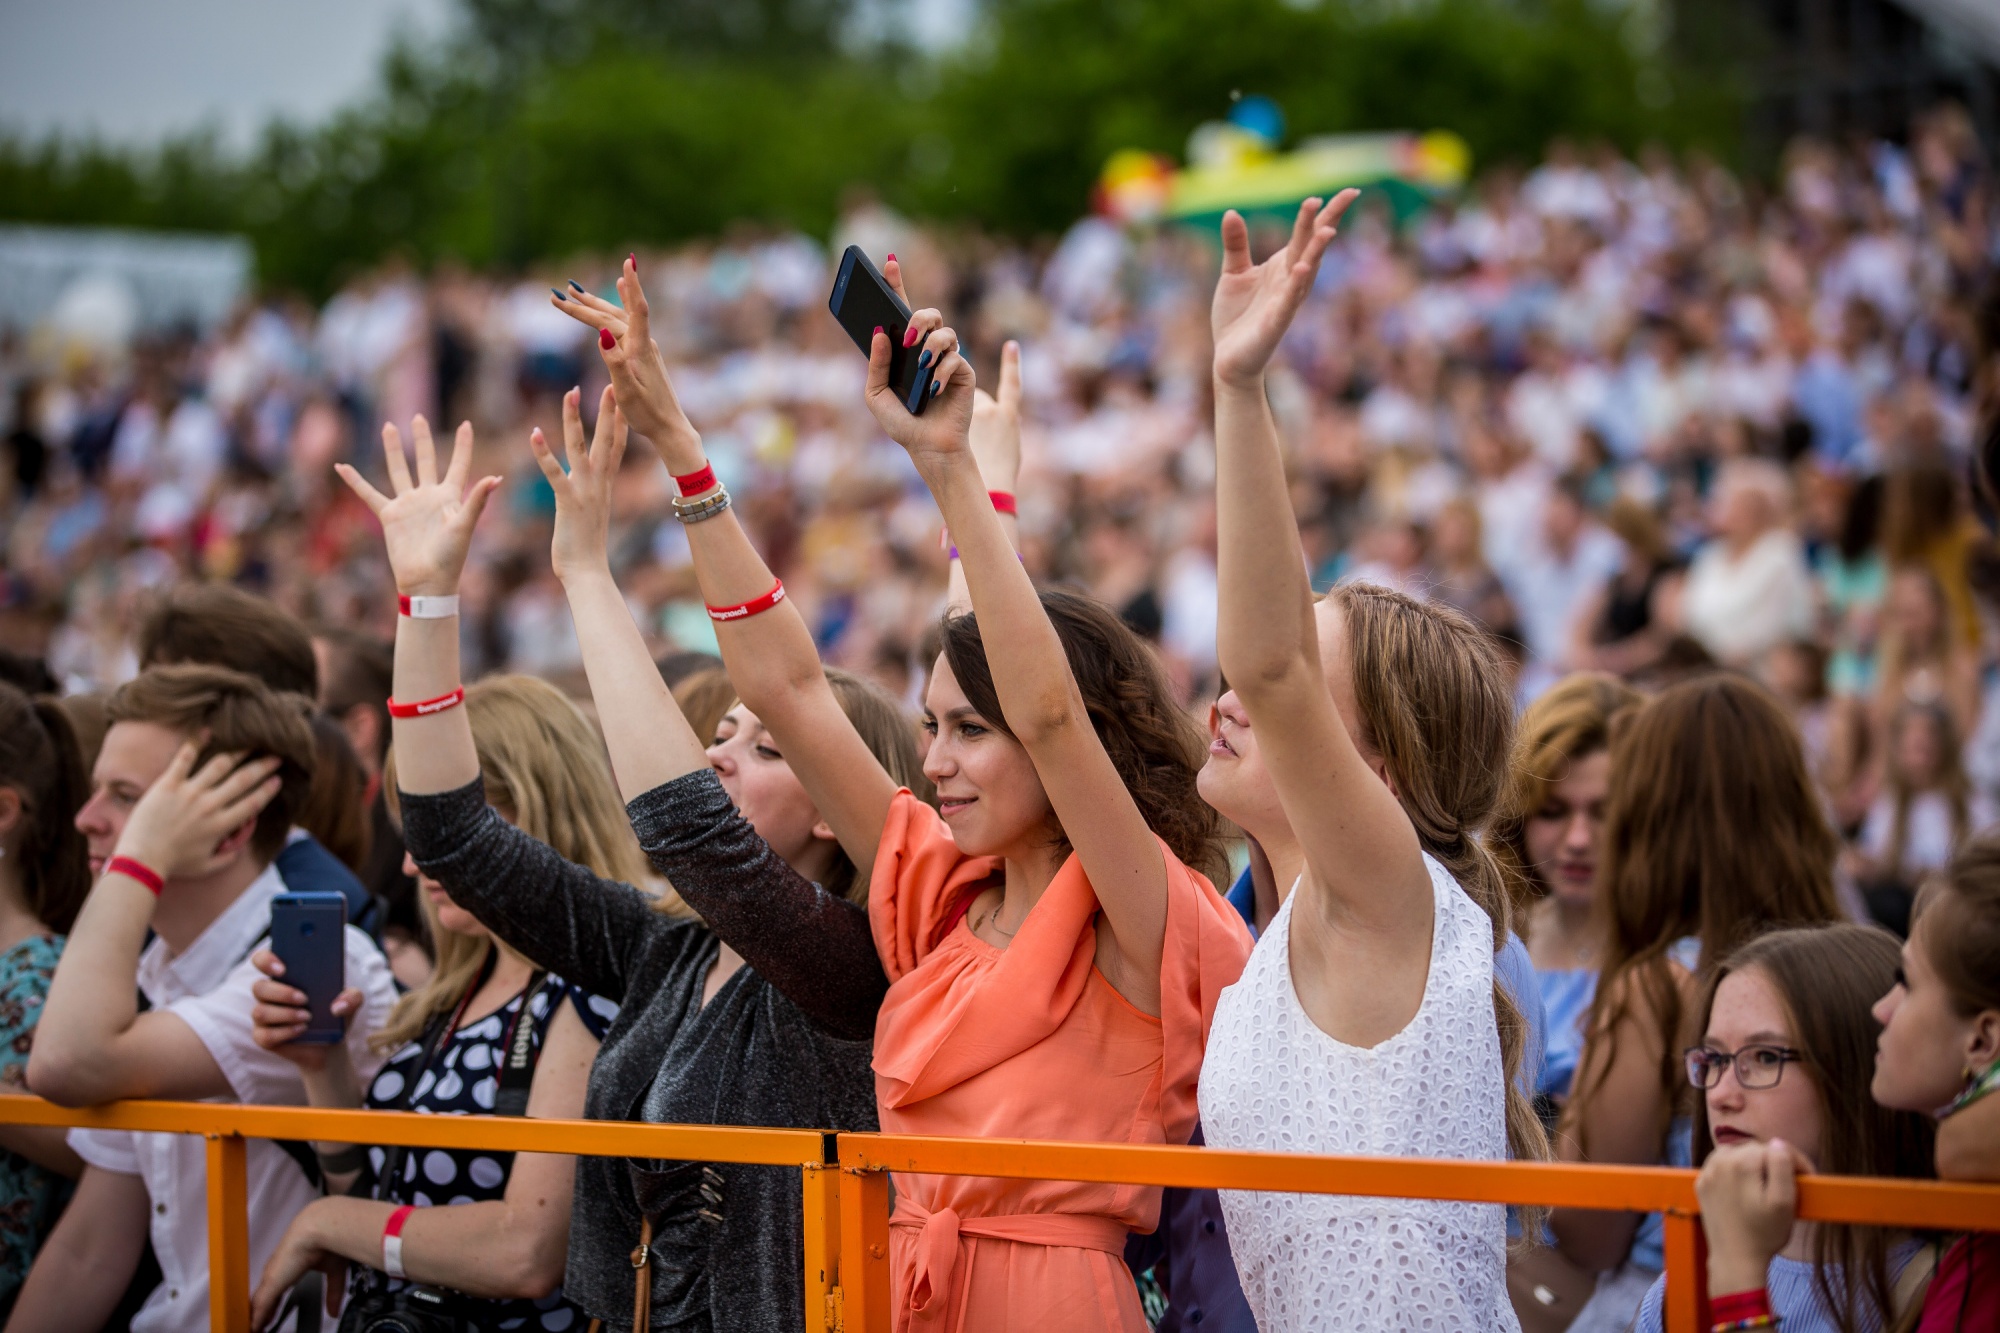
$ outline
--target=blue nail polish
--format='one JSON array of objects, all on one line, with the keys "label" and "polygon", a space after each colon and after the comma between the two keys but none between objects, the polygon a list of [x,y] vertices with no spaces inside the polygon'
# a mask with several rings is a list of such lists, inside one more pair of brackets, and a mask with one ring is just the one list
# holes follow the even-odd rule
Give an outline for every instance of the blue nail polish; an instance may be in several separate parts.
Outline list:
[{"label": "blue nail polish", "polygon": [[932,396],[938,396],[941,392],[941,382],[934,380],[931,386],[931,392]]},{"label": "blue nail polish", "polygon": [[568,280],[568,284],[571,288],[581,294],[585,290],[574,280]]},{"label": "blue nail polish", "polygon": [[552,288],[550,290],[556,299],[560,301],[566,301],[567,297],[560,289]]},{"label": "blue nail polish", "polygon": [[931,362],[933,354],[927,349],[921,353],[918,364],[920,370],[928,368]]}]

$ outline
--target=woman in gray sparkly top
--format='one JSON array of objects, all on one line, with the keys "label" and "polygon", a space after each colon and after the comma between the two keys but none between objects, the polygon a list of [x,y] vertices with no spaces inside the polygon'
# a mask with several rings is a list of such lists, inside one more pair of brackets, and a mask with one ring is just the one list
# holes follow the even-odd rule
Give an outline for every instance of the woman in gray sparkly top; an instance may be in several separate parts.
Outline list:
[{"label": "woman in gray sparkly top", "polygon": [[[397,625],[395,700],[432,706],[393,722],[405,840],[418,865],[490,929],[542,966],[621,1006],[591,1071],[585,1109],[591,1118],[860,1130],[877,1126],[869,1055],[876,1011],[887,985],[862,904],[867,889],[753,715],[734,707],[707,748],[675,707],[612,580],[605,551],[610,488],[625,441],[625,425],[607,389],[588,447],[574,390],[563,402],[570,475],[534,440],[557,491],[554,563],[571,601],[615,774],[644,851],[678,893],[662,899],[599,877],[511,826],[485,804],[470,730],[453,696],[460,683],[455,595],[473,527],[498,478],[467,484],[472,432],[464,425],[442,478],[427,423],[416,419],[414,481],[397,431],[383,431],[392,496],[384,496],[345,464],[340,473],[380,518],[400,594],[412,600]],[[803,1325],[801,1184],[796,1169],[580,1157],[564,1293],[613,1329],[792,1331]],[[879,761],[913,789],[925,790],[912,727],[881,690],[830,671],[829,683]],[[643,1231],[649,1259],[636,1284],[631,1255]]]}]

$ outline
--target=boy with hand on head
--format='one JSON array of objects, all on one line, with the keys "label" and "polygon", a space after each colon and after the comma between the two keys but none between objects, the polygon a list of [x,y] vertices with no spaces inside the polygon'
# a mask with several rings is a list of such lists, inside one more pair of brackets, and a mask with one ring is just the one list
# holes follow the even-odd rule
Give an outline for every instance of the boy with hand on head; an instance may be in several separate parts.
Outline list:
[{"label": "boy with hand on head", "polygon": [[[141,671],[166,665],[197,664],[224,668],[254,677],[273,691],[300,695],[311,702],[320,699],[322,669],[312,636],[302,622],[269,601],[228,583],[210,582],[177,585],[149,607],[138,628],[137,647]],[[312,828],[292,828],[275,860],[292,892],[339,892],[348,902],[348,919],[373,938],[380,939],[382,907],[364,881],[325,846]],[[295,819],[305,802],[295,802]]]},{"label": "boy with hand on head", "polygon": [[[110,696],[108,729],[77,826],[86,837],[95,884],[75,923],[44,1007],[28,1069],[30,1090],[66,1106],[140,1097],[303,1106],[306,1097],[297,1068],[253,1039],[252,952],[267,940],[272,899],[288,888],[274,862],[310,781],[314,749],[303,700],[275,693],[247,675],[214,667],[175,666],[151,668]],[[149,1234],[164,1276],[130,1326],[139,1333],[205,1330],[209,1306],[204,1144],[190,1135],[78,1129],[68,1139],[86,1166],[73,1200],[39,1255],[13,1311],[10,1330],[96,1329],[118,1301]],[[317,1181],[284,1146],[259,1140],[246,1150],[252,1271],[260,1270],[294,1214],[319,1194]],[[350,925],[345,932],[345,980],[364,996],[344,1038],[354,1065],[366,1078],[382,1063],[367,1040],[383,1023],[396,996],[385,960],[366,936]]]}]

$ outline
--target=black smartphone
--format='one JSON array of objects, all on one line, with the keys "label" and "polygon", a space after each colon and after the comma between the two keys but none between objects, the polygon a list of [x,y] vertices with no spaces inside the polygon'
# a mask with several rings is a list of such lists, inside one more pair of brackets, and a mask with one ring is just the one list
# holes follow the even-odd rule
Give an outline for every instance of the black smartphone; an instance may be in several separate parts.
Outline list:
[{"label": "black smartphone", "polygon": [[339,892],[285,893],[272,898],[270,947],[284,965],[283,981],[307,995],[310,1012],[308,1029],[295,1040],[309,1044],[334,1044],[344,1038],[344,1023],[330,1008],[344,986],[344,929],[346,922],[346,901]]},{"label": "black smartphone", "polygon": [[865,356],[870,352],[874,328],[880,327],[889,338],[891,351],[890,383],[912,415],[921,415],[930,398],[933,378],[929,367],[919,367],[920,348],[904,348],[903,339],[911,320],[911,311],[857,245],[844,251],[829,301],[829,309]]}]

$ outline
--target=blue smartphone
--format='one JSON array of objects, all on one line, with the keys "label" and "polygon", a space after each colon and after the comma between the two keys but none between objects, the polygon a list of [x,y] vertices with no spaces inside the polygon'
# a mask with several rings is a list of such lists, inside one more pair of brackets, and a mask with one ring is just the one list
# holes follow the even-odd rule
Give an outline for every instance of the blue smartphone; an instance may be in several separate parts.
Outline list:
[{"label": "blue smartphone", "polygon": [[881,327],[890,340],[891,354],[889,382],[912,415],[921,415],[931,398],[932,368],[919,365],[920,349],[903,347],[903,338],[911,320],[911,311],[858,246],[849,246],[843,254],[829,301],[829,310],[865,356],[869,354],[875,327]]},{"label": "blue smartphone", "polygon": [[332,1013],[332,1003],[344,987],[346,900],[338,892],[286,893],[272,899],[270,946],[284,966],[283,981],[307,995],[310,1011],[309,1028],[295,1040],[306,1044],[334,1044],[344,1037],[344,1020]]}]

